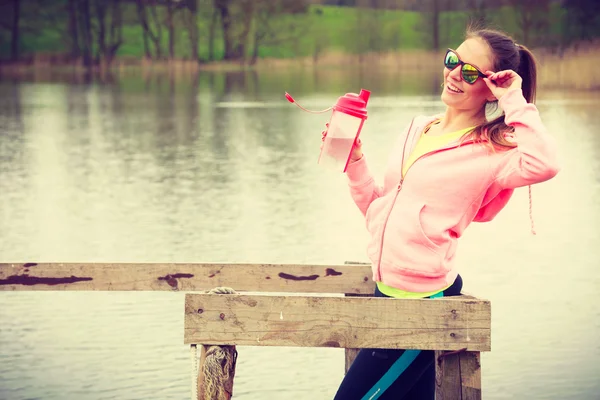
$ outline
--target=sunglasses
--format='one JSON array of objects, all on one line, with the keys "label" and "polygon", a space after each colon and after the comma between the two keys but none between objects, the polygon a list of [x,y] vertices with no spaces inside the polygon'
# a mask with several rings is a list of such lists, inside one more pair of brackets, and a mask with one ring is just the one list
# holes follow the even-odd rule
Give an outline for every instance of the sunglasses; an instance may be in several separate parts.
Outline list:
[{"label": "sunglasses", "polygon": [[467,83],[472,85],[477,81],[479,77],[487,77],[479,69],[471,64],[463,62],[455,51],[451,49],[448,49],[445,56],[444,60],[444,64],[450,71],[454,70],[457,66],[461,65],[461,76],[463,80]]}]

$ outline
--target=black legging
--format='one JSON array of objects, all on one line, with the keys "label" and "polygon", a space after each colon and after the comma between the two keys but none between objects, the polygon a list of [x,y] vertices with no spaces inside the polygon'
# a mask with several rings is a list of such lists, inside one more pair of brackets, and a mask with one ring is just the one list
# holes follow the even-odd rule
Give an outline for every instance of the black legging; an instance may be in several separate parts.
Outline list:
[{"label": "black legging", "polygon": [[[428,350],[375,349],[361,349],[344,378],[336,394],[335,400],[373,400],[377,399],[410,400],[433,400],[435,396],[435,376],[434,351]],[[443,292],[443,297],[460,295],[462,287],[462,280],[459,275],[452,285]],[[374,297],[390,297],[383,294],[376,288]]]}]

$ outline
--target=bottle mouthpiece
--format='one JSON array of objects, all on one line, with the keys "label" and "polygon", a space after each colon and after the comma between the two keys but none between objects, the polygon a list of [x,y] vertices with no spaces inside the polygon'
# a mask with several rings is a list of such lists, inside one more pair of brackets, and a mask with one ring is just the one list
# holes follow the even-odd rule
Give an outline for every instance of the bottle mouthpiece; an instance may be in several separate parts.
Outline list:
[{"label": "bottle mouthpiece", "polygon": [[310,110],[303,107],[295,101],[291,95],[289,93],[285,92],[285,96],[288,101],[298,106],[302,110],[307,112],[316,114],[320,113],[324,113],[329,111],[333,109],[333,106],[330,107],[326,109],[320,110],[314,111],[316,110]]}]

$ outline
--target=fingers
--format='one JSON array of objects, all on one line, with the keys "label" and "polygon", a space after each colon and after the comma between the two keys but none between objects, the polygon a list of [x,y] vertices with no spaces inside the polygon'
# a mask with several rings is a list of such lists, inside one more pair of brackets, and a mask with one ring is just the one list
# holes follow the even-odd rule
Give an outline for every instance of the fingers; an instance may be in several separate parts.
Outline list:
[{"label": "fingers", "polygon": [[484,73],[488,76],[482,79],[484,80],[484,81],[490,90],[493,90],[501,84],[501,80],[499,79],[498,74],[491,71],[487,71]]},{"label": "fingers", "polygon": [[328,129],[329,125],[329,123],[325,123],[326,129],[320,133],[322,133],[322,141],[324,141],[327,134]]},{"label": "fingers", "polygon": [[485,73],[489,79],[490,79],[494,80],[503,78],[511,75],[515,72],[511,70],[504,70],[498,72],[486,71]]},{"label": "fingers", "polygon": [[504,70],[498,72],[486,71],[487,78],[491,80],[494,83],[500,86],[508,82],[512,82],[512,81],[521,79],[519,75],[515,71],[511,70]]},{"label": "fingers", "polygon": [[494,89],[496,86],[496,84],[489,78],[483,78],[484,83],[485,83],[490,90]]},{"label": "fingers", "polygon": [[503,79],[505,75],[504,72],[505,71],[496,72],[486,71],[487,78],[492,81],[498,81]]},{"label": "fingers", "polygon": [[359,137],[355,141],[354,147],[353,147],[351,155],[351,159],[354,161],[358,160],[358,159],[362,158],[363,153],[362,152],[362,143]]},{"label": "fingers", "polygon": [[507,71],[501,71],[495,74],[495,79],[499,80],[503,80],[509,76],[509,72]]}]

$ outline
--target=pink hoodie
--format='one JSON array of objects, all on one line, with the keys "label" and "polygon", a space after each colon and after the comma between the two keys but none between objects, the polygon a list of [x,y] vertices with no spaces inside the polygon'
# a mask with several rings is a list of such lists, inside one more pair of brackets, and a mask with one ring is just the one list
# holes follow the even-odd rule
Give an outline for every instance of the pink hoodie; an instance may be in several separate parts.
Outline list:
[{"label": "pink hoodie", "polygon": [[558,171],[555,141],[546,131],[535,105],[527,103],[521,90],[511,90],[501,97],[498,105],[504,110],[506,123],[514,128],[517,148],[492,151],[487,144],[477,144],[468,141],[459,146],[459,140],[417,159],[402,180],[401,171],[402,160],[408,158],[418,140],[420,132],[434,117],[418,117],[400,136],[392,151],[385,175],[383,188],[375,184],[364,157],[348,166],[347,171],[351,195],[365,217],[370,237],[367,252],[373,267],[373,279],[395,288],[413,292],[431,292],[451,285],[458,274],[454,260],[457,247],[457,240],[472,221],[483,222],[492,220],[507,203],[515,188],[545,181],[555,176]]}]

